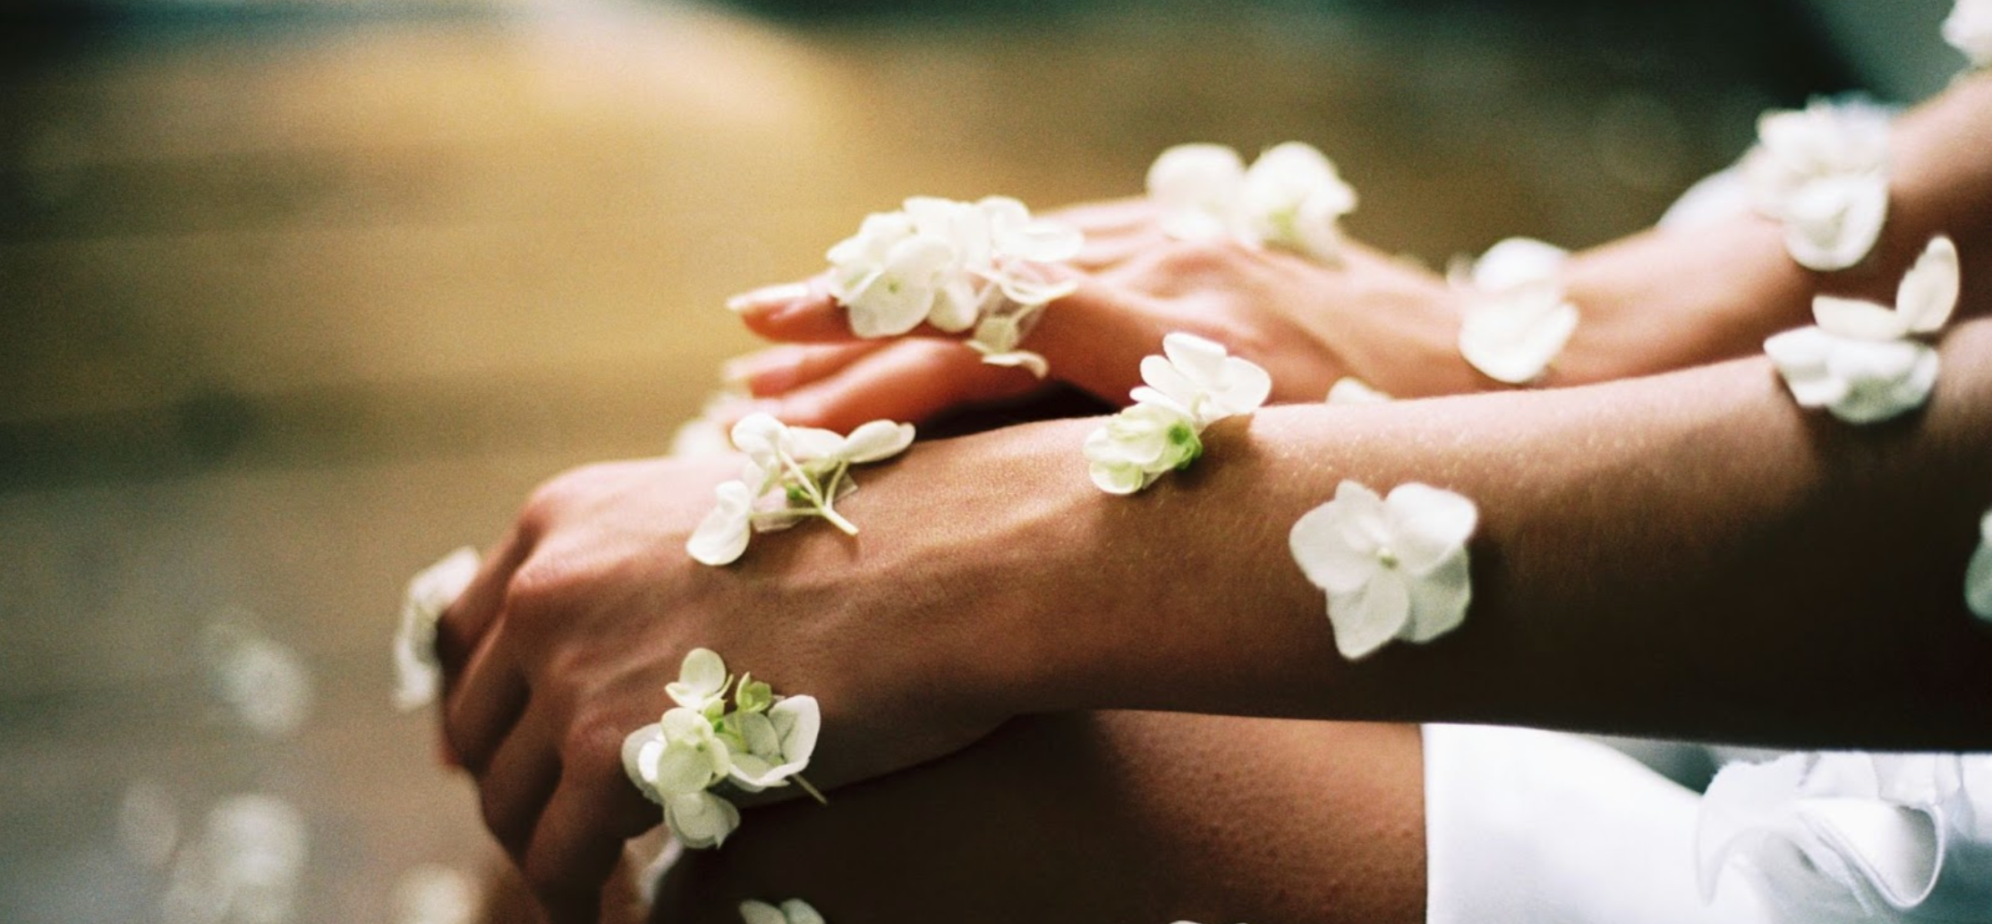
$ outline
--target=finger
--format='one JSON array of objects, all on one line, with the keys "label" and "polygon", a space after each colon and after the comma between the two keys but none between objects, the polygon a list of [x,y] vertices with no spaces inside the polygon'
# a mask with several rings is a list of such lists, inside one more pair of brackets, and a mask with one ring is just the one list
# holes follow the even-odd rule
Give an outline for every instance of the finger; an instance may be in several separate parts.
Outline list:
[{"label": "finger", "polygon": [[1009,400],[1035,391],[1043,384],[1026,370],[982,363],[979,354],[958,343],[925,339],[895,340],[888,348],[867,355],[836,374],[780,396],[757,402],[786,423],[845,431],[871,420],[886,419],[923,423],[964,404]]},{"label": "finger", "polygon": [[886,347],[890,341],[878,340],[839,344],[778,346],[741,356],[727,362],[722,375],[728,384],[744,389],[754,397],[776,396],[815,382],[841,371],[865,356]]},{"label": "finger", "polygon": [[1025,345],[1047,357],[1052,376],[1116,405],[1126,404],[1128,391],[1139,383],[1140,358],[1159,349],[1162,337],[1171,331],[1196,329],[1187,319],[1175,318],[1166,303],[1140,295],[1126,284],[1092,276],[1081,277],[1078,288],[1045,311],[1036,329],[1026,339]]},{"label": "finger", "polygon": [[568,752],[571,758],[563,767],[559,783],[535,825],[522,867],[530,886],[553,924],[595,924],[603,888],[613,874],[627,840],[661,823],[661,813],[629,784],[621,767],[618,740],[611,749],[592,745],[586,752]]},{"label": "finger", "polygon": [[558,756],[542,721],[530,716],[520,721],[499,747],[478,782],[481,813],[486,826],[516,864],[522,866],[535,827],[559,781],[561,769]]},{"label": "finger", "polygon": [[529,691],[522,672],[503,653],[504,629],[503,624],[473,656],[445,705],[444,728],[447,742],[461,765],[475,775],[481,775],[524,712],[529,701]]},{"label": "finger", "polygon": [[477,574],[459,598],[441,614],[438,620],[436,647],[448,683],[460,670],[495,619],[513,575],[525,560],[536,540],[524,524],[515,524],[480,564]]},{"label": "finger", "polygon": [[829,293],[827,278],[819,275],[806,282],[769,287],[734,297],[728,301],[728,307],[739,315],[747,327],[758,335],[776,341],[809,343],[848,342],[857,339],[850,329],[842,309]]}]

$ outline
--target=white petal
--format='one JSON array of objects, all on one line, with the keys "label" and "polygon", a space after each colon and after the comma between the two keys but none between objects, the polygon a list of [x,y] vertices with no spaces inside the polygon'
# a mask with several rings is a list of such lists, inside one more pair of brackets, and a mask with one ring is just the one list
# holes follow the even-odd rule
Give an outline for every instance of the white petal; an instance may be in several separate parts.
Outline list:
[{"label": "white petal", "polygon": [[1813,303],[1813,311],[1817,327],[1836,336],[1881,341],[1899,339],[1907,334],[1910,328],[1905,316],[1887,307],[1869,301],[1828,296],[1816,296]]},{"label": "white petal", "polygon": [[1577,307],[1561,299],[1561,294],[1551,289],[1525,289],[1470,305],[1464,313],[1458,339],[1460,354],[1474,367],[1491,378],[1509,384],[1525,384],[1539,377],[1564,347],[1579,323]]},{"label": "white petal", "polygon": [[1011,273],[1007,273],[998,278],[998,283],[1004,296],[1020,306],[1035,306],[1047,304],[1071,294],[1078,289],[1078,281],[1073,279],[1046,281],[1030,280]]},{"label": "white petal", "polygon": [[1195,240],[1228,235],[1235,226],[1245,169],[1237,152],[1227,147],[1209,144],[1187,144],[1166,149],[1151,166],[1146,179],[1148,198],[1159,208],[1161,225],[1165,233],[1178,238]]},{"label": "white petal", "polygon": [[770,709],[769,716],[782,740],[782,754],[787,761],[798,765],[798,772],[806,767],[813,755],[821,730],[821,711],[817,700],[813,696],[802,695],[783,698]]},{"label": "white petal", "polygon": [[754,900],[740,902],[739,911],[744,924],[790,924],[783,912],[775,906]]},{"label": "white petal", "polygon": [[1372,578],[1380,566],[1373,551],[1357,548],[1348,541],[1350,509],[1333,502],[1314,507],[1296,521],[1289,534],[1290,550],[1297,564],[1310,582],[1332,594],[1351,594]]},{"label": "white petal", "polygon": [[861,425],[850,433],[843,450],[845,459],[855,464],[876,462],[898,455],[913,443],[916,431],[912,424],[895,422],[888,420],[875,420]]},{"label": "white petal", "polygon": [[1401,633],[1405,628],[1410,616],[1409,592],[1401,572],[1390,569],[1380,569],[1360,588],[1351,594],[1330,594],[1328,598],[1328,614],[1334,629],[1338,649],[1344,657],[1352,661],[1365,657]]},{"label": "white petal", "polygon": [[680,675],[677,681],[667,685],[667,692],[679,706],[695,710],[703,709],[707,701],[721,692],[728,681],[728,674],[723,659],[714,651],[702,647],[690,650],[681,661]]},{"label": "white petal", "polygon": [[662,798],[651,781],[656,776],[655,767],[656,761],[662,750],[661,727],[658,723],[651,723],[626,736],[621,753],[624,769],[629,780],[647,799],[661,804]]},{"label": "white petal", "polygon": [[1200,387],[1208,387],[1222,379],[1227,352],[1223,345],[1202,337],[1184,332],[1174,332],[1164,336],[1163,347],[1165,357],[1179,372]]},{"label": "white petal", "polygon": [[1263,367],[1240,357],[1228,357],[1224,362],[1222,375],[1223,389],[1214,396],[1226,416],[1250,413],[1263,405],[1269,397],[1272,384],[1270,375]]},{"label": "white petal", "polygon": [[1471,600],[1470,571],[1468,556],[1464,549],[1455,549],[1452,554],[1424,573],[1409,576],[1410,619],[1399,635],[1405,640],[1418,643],[1428,642],[1455,629],[1462,623]]},{"label": "white petal", "polygon": [[1392,490],[1385,502],[1390,520],[1392,548],[1405,569],[1413,575],[1422,575],[1459,553],[1477,525],[1477,506],[1463,495],[1419,483],[1407,483]]},{"label": "white petal", "polygon": [[474,549],[465,547],[457,549],[414,576],[407,585],[399,616],[397,634],[392,648],[396,677],[395,706],[402,711],[416,709],[433,701],[440,690],[441,670],[435,647],[437,623],[442,613],[457,600],[475,577],[479,564],[479,557]]},{"label": "white petal", "polygon": [[1941,235],[1931,240],[1912,268],[1907,272],[1898,287],[1896,309],[1909,330],[1916,333],[1931,333],[1941,329],[1951,316],[1960,295],[1959,257],[1954,243],[1946,236]]},{"label": "white petal", "polygon": [[676,838],[688,848],[699,849],[719,846],[739,826],[740,818],[737,808],[725,799],[706,792],[668,797],[665,803],[666,823]]},{"label": "white petal", "polygon": [[1942,25],[1942,34],[1946,42],[1962,51],[1976,68],[1992,67],[1992,3],[1985,0],[1959,0]]},{"label": "white petal", "polygon": [[720,484],[715,491],[719,503],[700,522],[687,542],[687,551],[694,560],[710,566],[722,566],[736,561],[744,552],[749,542],[752,496],[747,486],[735,480]]},{"label": "white petal", "polygon": [[1393,400],[1391,396],[1354,377],[1343,377],[1335,382],[1326,396],[1326,403],[1343,405],[1358,404],[1374,404],[1387,403]]},{"label": "white petal", "polygon": [[1121,464],[1096,462],[1089,464],[1089,476],[1095,485],[1106,493],[1117,495],[1129,495],[1137,492],[1149,483],[1147,474],[1141,467],[1122,463]]},{"label": "white petal", "polygon": [[1047,378],[1049,369],[1048,362],[1041,354],[1024,350],[1016,350],[1000,352],[989,351],[980,344],[971,341],[970,346],[982,354],[982,363],[995,366],[1021,368],[1030,372],[1035,378],[1042,379]]},{"label": "white petal", "polygon": [[1842,399],[1848,391],[1847,383],[1830,372],[1829,361],[1836,339],[1815,327],[1806,327],[1773,335],[1765,341],[1765,351],[1799,405],[1806,408],[1826,407]]},{"label": "white petal", "polygon": [[734,447],[764,465],[787,440],[787,427],[779,420],[766,412],[754,412],[737,421],[728,435]]},{"label": "white petal", "polygon": [[1862,424],[1882,422],[1923,406],[1933,389],[1938,374],[1939,356],[1933,348],[1915,341],[1894,341],[1882,343],[1848,340],[1838,344],[1829,360],[1829,370],[1834,377],[1848,383],[1848,392],[1828,408],[1835,416],[1849,423]]},{"label": "white petal", "polygon": [[1885,222],[1888,203],[1888,189],[1885,175],[1845,177],[1828,177],[1808,183],[1784,201],[1784,217],[1787,248],[1795,261],[1808,268],[1824,272],[1843,270],[1860,262],[1871,251]]},{"label": "white petal", "polygon": [[1981,540],[1970,560],[1966,573],[1964,594],[1968,608],[1981,620],[1992,622],[1992,512],[1988,512],[1981,522]]},{"label": "white petal", "polygon": [[1472,265],[1471,284],[1484,292],[1499,292],[1525,285],[1555,282],[1568,258],[1568,251],[1546,242],[1529,238],[1517,237],[1503,240],[1492,246]]},{"label": "white petal", "polygon": [[947,281],[940,289],[926,317],[927,322],[941,332],[958,333],[968,329],[975,323],[986,297],[972,278],[961,276]]},{"label": "white petal", "polygon": [[[1200,384],[1168,359],[1160,356],[1151,355],[1143,358],[1139,367],[1143,380],[1149,388],[1166,399],[1167,403],[1192,411],[1200,404],[1204,391]],[[1139,388],[1130,393],[1137,402],[1143,401]]]},{"label": "white petal", "polygon": [[800,899],[790,899],[782,903],[781,908],[787,920],[787,924],[826,924],[825,920],[819,912],[807,903]]}]

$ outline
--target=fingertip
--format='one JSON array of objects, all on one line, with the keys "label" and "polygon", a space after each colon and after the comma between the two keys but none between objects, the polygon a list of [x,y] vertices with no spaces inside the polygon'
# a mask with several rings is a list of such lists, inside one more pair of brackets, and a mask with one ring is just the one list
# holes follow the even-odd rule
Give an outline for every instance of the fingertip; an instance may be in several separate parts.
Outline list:
[{"label": "fingertip", "polygon": [[803,281],[766,286],[732,296],[726,300],[725,305],[728,310],[741,314],[763,312],[811,297],[813,284],[809,281]]}]

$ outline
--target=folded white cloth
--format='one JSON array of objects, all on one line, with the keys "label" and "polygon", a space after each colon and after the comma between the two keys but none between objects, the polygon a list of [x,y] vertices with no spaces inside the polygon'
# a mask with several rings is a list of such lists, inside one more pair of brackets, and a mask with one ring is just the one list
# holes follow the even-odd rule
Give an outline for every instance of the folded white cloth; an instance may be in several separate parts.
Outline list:
[{"label": "folded white cloth", "polygon": [[1429,725],[1423,729],[1429,924],[1655,924],[1768,922],[1774,920],[1754,891],[1725,889],[1712,904],[1704,904],[1696,883],[1695,850],[1700,797],[1614,749],[1576,736],[1515,728]]}]

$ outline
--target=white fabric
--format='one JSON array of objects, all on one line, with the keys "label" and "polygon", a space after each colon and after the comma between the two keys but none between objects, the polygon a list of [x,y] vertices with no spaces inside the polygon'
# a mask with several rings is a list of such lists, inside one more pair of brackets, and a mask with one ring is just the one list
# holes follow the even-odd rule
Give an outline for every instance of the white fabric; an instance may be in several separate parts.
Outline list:
[{"label": "white fabric", "polygon": [[1753,924],[1772,920],[1753,892],[1726,889],[1713,904],[1703,905],[1696,881],[1695,846],[1700,797],[1616,750],[1576,736],[1514,728],[1430,725],[1423,727],[1429,924]]}]

